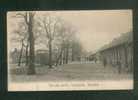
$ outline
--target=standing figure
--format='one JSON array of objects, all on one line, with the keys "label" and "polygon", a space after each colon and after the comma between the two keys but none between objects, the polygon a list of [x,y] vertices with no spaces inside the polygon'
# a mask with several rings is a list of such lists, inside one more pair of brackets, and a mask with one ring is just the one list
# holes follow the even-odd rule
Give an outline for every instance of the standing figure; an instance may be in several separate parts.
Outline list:
[{"label": "standing figure", "polygon": [[107,62],[105,58],[104,57],[103,62],[104,68],[107,64]]},{"label": "standing figure", "polygon": [[118,71],[119,75],[121,72],[121,62],[119,61],[117,61]]}]

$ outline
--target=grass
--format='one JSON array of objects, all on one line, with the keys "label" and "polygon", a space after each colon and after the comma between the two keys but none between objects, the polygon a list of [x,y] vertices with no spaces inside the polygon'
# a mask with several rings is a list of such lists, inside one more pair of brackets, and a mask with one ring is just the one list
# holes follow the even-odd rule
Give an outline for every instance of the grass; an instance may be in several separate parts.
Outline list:
[{"label": "grass", "polygon": [[29,82],[49,81],[63,81],[86,80],[118,80],[128,80],[133,79],[133,75],[132,74],[123,72],[122,74],[118,74],[117,69],[112,67],[108,66],[104,68],[101,64],[85,63],[73,63],[71,64],[67,64],[55,67],[51,69],[48,68],[48,66],[36,66],[36,70],[37,74],[35,75],[30,75],[30,76],[26,74],[22,73],[23,74],[17,74],[19,75],[12,73],[10,75],[10,80],[13,82]]}]

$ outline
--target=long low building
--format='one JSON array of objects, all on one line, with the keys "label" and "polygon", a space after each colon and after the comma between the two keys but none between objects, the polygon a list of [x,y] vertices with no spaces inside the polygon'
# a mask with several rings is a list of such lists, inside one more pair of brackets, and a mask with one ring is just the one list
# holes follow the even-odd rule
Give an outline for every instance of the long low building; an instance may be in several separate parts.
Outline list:
[{"label": "long low building", "polygon": [[123,71],[132,72],[133,70],[133,34],[132,32],[128,32],[123,34],[119,37],[114,39],[113,41],[106,45],[102,47],[99,51],[100,55],[100,59],[103,63],[104,66],[109,65],[111,65],[118,68],[118,72],[121,73],[121,71]]}]

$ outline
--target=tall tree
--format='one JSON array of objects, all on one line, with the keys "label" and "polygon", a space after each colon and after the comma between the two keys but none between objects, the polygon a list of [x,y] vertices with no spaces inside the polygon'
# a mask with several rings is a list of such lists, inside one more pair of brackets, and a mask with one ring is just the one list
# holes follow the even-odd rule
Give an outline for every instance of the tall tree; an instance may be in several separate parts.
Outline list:
[{"label": "tall tree", "polygon": [[58,28],[58,33],[57,31],[58,35],[58,40],[56,41],[60,42],[60,46],[59,46],[61,50],[60,51],[59,58],[58,56],[57,63],[59,62],[61,65],[61,63],[66,64],[68,63],[69,57],[69,51],[71,48],[71,44],[73,40],[75,37],[76,30],[72,28],[74,27],[73,26],[63,20],[62,20],[60,28]]},{"label": "tall tree", "polygon": [[[21,62],[24,50],[27,52],[28,52],[28,49],[26,48],[28,44],[27,39],[28,35],[27,31],[27,27],[25,23],[26,22],[21,22],[19,23],[18,24],[18,28],[14,30],[13,29],[13,34],[14,34],[12,38],[11,36],[11,41],[17,43],[21,44],[21,49],[19,53],[19,56],[17,57],[18,59],[18,66],[22,65],[21,64]],[[27,63],[27,58],[26,60],[26,65]],[[27,53],[26,58],[28,55]]]},{"label": "tall tree", "polygon": [[34,44],[35,39],[34,38],[33,27],[34,17],[35,13],[29,12],[28,15],[25,16],[27,16],[29,20],[27,22],[28,26],[29,40],[30,45],[29,46],[29,55],[30,53],[29,58],[30,56],[29,61],[28,74],[35,74],[35,63],[34,65],[35,59],[35,52],[34,54],[35,50],[35,46],[34,48],[35,42]]},{"label": "tall tree", "polygon": [[49,68],[52,68],[53,60],[52,58],[53,54],[52,56],[53,50],[52,52],[53,48],[51,47],[53,47],[52,43],[53,45],[53,41],[55,37],[57,26],[58,22],[58,18],[55,17],[48,14],[46,14],[44,18],[43,17],[41,24],[42,22],[41,27],[43,27],[45,36],[47,41],[48,41],[49,56]]},{"label": "tall tree", "polygon": [[[21,18],[23,18],[25,23],[27,27],[27,32],[28,34],[27,41],[29,44],[29,60],[28,64],[29,62],[28,71],[29,76],[31,73],[31,75],[36,73],[35,70],[35,63],[34,65],[35,57],[35,52],[34,54],[35,50],[34,45],[35,45],[35,41],[33,29],[34,25],[34,18],[35,12],[25,12],[21,13],[17,13],[16,15]],[[26,51],[28,49],[26,46]],[[28,54],[27,51],[26,54]]]}]

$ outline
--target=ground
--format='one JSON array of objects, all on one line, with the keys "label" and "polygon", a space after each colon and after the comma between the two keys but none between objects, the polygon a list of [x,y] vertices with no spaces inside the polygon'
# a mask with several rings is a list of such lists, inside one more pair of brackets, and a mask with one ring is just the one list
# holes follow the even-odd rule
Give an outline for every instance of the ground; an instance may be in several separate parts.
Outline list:
[{"label": "ground", "polygon": [[37,73],[36,75],[32,75],[28,76],[29,75],[23,74],[18,75],[12,74],[10,76],[10,80],[13,82],[22,82],[45,81],[63,81],[80,80],[128,80],[133,79],[133,77],[132,73],[128,73],[124,72],[120,74],[118,74],[117,68],[109,66],[103,67],[103,65],[98,63],[86,62],[79,63],[79,62],[74,63],[66,64],[52,68],[53,69],[48,69],[48,66],[42,66],[36,67],[36,71]]}]

